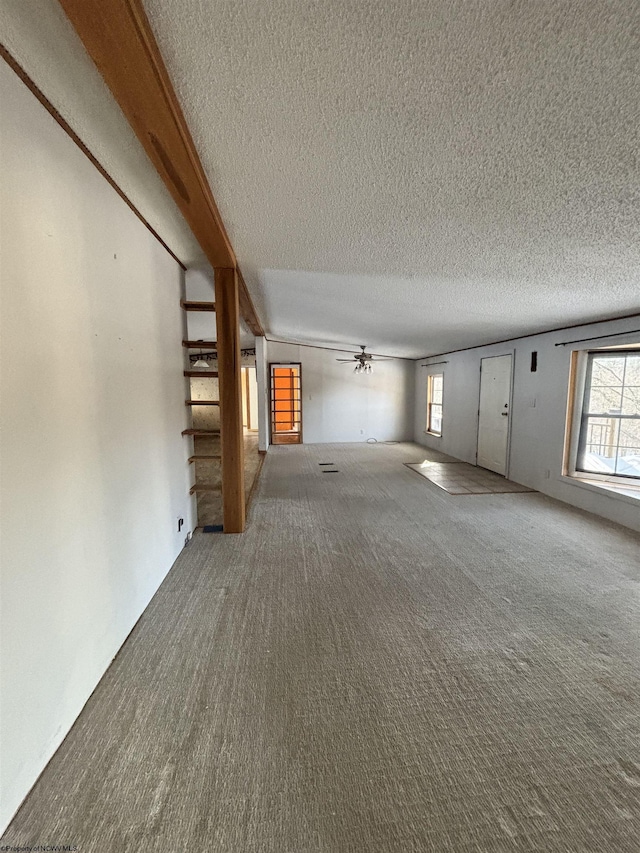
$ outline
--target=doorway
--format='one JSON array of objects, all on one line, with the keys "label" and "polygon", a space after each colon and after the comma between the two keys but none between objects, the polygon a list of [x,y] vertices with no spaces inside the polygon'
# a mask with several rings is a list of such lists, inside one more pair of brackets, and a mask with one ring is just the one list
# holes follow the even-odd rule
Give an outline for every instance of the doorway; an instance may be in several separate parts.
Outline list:
[{"label": "doorway", "polygon": [[507,472],[509,437],[511,395],[512,373],[512,354],[481,359],[480,397],[477,448],[477,465],[505,476]]},{"label": "doorway", "polygon": [[257,432],[258,428],[258,393],[256,373],[256,367],[241,367],[242,400],[243,422],[244,428],[252,432]]},{"label": "doorway", "polygon": [[301,388],[301,366],[299,362],[294,364],[270,364],[270,403],[271,425],[271,441],[272,445],[285,444],[302,444],[301,407],[302,403]]}]

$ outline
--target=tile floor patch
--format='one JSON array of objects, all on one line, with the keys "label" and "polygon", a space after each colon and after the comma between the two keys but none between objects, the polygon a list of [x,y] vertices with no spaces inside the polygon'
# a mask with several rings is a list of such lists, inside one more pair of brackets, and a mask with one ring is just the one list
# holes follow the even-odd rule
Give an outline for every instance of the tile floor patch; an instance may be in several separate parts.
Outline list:
[{"label": "tile floor patch", "polygon": [[418,463],[403,463],[409,468],[450,494],[457,495],[497,494],[512,493],[526,493],[534,491],[509,480],[493,472],[463,462],[451,463],[435,463],[428,461]]}]

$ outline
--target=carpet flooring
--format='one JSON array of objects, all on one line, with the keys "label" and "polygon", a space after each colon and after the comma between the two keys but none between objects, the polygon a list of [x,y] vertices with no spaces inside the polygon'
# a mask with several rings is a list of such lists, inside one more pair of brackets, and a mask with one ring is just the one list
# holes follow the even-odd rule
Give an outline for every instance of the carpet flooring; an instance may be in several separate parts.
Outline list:
[{"label": "carpet flooring", "polygon": [[532,492],[528,488],[507,479],[491,471],[462,462],[446,463],[435,463],[427,459],[417,463],[405,463],[407,467],[435,485],[453,495],[468,495],[517,493]]},{"label": "carpet flooring", "polygon": [[[415,444],[276,447],[267,455],[245,536],[194,535],[3,838],[5,845],[75,844],[81,853],[175,853],[204,850],[228,853],[442,853],[543,851],[547,853],[637,853],[640,849],[640,536],[537,494],[488,495],[474,501],[429,488],[402,464],[419,458]],[[339,473],[323,476],[320,462],[332,461]]]}]

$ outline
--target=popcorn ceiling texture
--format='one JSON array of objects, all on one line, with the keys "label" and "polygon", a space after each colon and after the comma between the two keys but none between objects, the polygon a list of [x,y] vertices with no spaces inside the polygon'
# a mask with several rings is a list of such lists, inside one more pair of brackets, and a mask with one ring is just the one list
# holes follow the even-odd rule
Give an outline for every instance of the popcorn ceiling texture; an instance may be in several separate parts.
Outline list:
[{"label": "popcorn ceiling texture", "polygon": [[[290,339],[368,345],[374,350],[414,356],[640,310],[640,184],[637,154],[640,141],[640,5],[634,0],[508,0],[352,1],[246,0],[144,0],[146,8],[247,281],[270,336]],[[4,42],[176,253],[193,266],[202,257],[178,212],[54,0],[4,0],[0,14]]]},{"label": "popcorn ceiling texture", "polygon": [[375,348],[416,355],[640,309],[640,186],[637,155],[640,139],[640,5],[634,0],[465,0],[326,2],[239,0],[205,3],[194,0],[145,0],[146,7],[237,253],[252,286],[264,295],[268,329],[277,336],[371,344]]}]

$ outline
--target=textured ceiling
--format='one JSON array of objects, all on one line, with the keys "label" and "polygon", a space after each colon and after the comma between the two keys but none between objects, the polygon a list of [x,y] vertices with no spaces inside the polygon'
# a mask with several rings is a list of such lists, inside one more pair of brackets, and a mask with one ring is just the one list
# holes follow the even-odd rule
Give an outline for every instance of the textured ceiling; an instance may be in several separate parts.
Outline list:
[{"label": "textured ceiling", "polygon": [[366,342],[375,349],[418,355],[568,323],[640,310],[640,176],[638,165],[640,114],[640,4],[635,0],[393,0],[302,2],[298,0],[144,0],[233,243],[273,335],[304,340]]},{"label": "textured ceiling", "polygon": [[[293,0],[143,0],[256,305],[271,336],[297,340],[369,345],[375,351],[417,356],[580,321],[640,311],[640,67],[640,3],[633,0]],[[3,41],[163,237],[185,262],[197,266],[202,257],[178,212],[54,0],[4,0],[0,8]]]}]

